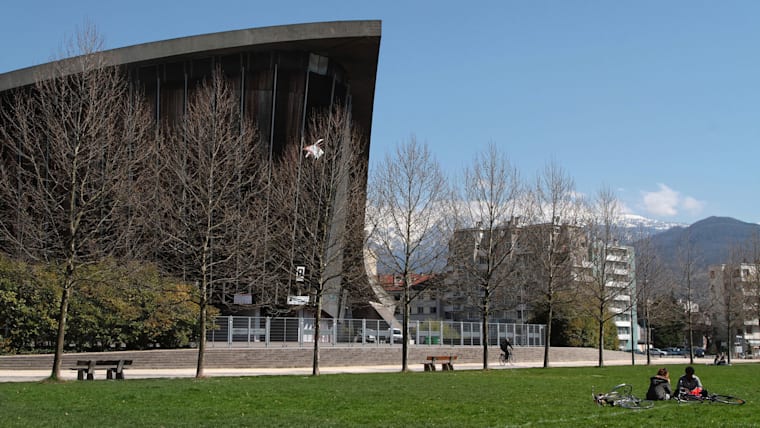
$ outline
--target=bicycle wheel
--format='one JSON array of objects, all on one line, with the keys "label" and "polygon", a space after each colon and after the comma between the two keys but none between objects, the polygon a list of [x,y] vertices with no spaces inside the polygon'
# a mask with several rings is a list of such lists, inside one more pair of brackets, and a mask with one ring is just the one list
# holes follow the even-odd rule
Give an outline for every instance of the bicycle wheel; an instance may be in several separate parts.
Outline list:
[{"label": "bicycle wheel", "polygon": [[515,356],[513,352],[512,351],[509,355],[508,359],[508,363],[510,364],[514,364],[516,361]]},{"label": "bicycle wheel", "polygon": [[637,398],[632,396],[627,398],[622,399],[615,402],[615,406],[621,407],[629,409],[648,409],[654,407],[654,402],[650,400],[641,400]]},{"label": "bicycle wheel", "polygon": [[507,361],[507,360],[504,353],[501,353],[499,357],[499,362],[502,366],[506,365]]},{"label": "bicycle wheel", "polygon": [[726,395],[715,394],[710,396],[710,400],[721,403],[735,405],[742,405],[746,401],[740,398]]},{"label": "bicycle wheel", "polygon": [[632,385],[626,384],[619,384],[611,389],[606,395],[610,397],[615,397],[621,399],[627,398],[632,396]]}]

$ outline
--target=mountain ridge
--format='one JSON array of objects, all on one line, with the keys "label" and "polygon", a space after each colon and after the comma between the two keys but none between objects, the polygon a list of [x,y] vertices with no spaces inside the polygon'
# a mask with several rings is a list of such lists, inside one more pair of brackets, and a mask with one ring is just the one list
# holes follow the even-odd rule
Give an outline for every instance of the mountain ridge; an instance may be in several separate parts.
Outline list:
[{"label": "mountain ridge", "polygon": [[[690,248],[692,268],[691,280],[696,300],[705,303],[709,300],[708,277],[708,266],[728,263],[733,254],[754,237],[760,240],[760,225],[755,223],[748,223],[731,217],[711,216],[687,226],[679,225],[651,235],[649,239],[654,250],[675,281],[677,287],[673,291],[676,296],[683,297],[684,291],[680,285],[683,281],[683,261],[685,249]],[[641,245],[642,241],[632,243],[638,253],[644,251]]]}]

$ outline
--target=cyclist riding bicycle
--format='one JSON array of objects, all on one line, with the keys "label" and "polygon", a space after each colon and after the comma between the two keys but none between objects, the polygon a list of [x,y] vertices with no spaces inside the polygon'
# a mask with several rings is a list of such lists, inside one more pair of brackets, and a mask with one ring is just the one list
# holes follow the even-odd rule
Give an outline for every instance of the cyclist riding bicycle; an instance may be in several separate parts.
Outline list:
[{"label": "cyclist riding bicycle", "polygon": [[514,349],[513,348],[510,342],[507,338],[502,338],[500,342],[500,346],[501,350],[504,355],[504,359],[505,361],[509,361],[510,354],[510,350]]}]

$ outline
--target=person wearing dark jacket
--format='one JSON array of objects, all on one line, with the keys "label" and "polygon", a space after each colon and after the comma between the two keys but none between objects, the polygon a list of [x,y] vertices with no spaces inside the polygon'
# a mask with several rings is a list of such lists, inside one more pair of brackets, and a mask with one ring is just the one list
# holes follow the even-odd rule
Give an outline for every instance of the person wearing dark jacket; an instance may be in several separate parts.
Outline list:
[{"label": "person wearing dark jacket", "polygon": [[667,368],[660,368],[655,376],[650,378],[650,384],[646,396],[647,400],[666,400],[670,399],[672,395],[672,391],[670,383],[669,374]]},{"label": "person wearing dark jacket", "polygon": [[708,397],[708,392],[704,388],[699,377],[694,374],[695,372],[693,367],[689,366],[685,368],[685,374],[679,378],[677,386],[679,394],[684,394],[699,395],[703,397]]}]

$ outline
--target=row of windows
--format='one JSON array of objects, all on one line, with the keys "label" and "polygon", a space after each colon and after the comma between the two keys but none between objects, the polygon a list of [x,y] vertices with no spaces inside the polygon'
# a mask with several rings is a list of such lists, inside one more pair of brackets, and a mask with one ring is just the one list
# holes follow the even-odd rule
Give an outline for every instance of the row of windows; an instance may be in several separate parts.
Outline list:
[{"label": "row of windows", "polygon": [[416,306],[418,307],[414,308],[414,313],[417,314],[436,314],[437,312],[437,307],[433,306],[431,307],[420,306]]}]

